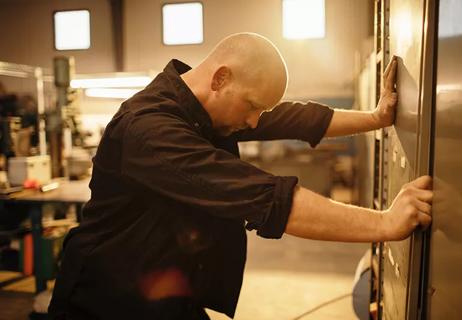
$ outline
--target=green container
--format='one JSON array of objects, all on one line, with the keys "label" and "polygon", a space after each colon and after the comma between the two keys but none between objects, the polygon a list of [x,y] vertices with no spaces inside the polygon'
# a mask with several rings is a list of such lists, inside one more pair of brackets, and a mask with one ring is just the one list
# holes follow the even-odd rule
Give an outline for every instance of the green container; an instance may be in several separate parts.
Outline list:
[{"label": "green container", "polygon": [[60,236],[47,237],[43,237],[41,242],[42,246],[42,278],[49,280],[54,279],[56,275],[58,267],[58,262],[62,248],[64,238],[64,234]]}]

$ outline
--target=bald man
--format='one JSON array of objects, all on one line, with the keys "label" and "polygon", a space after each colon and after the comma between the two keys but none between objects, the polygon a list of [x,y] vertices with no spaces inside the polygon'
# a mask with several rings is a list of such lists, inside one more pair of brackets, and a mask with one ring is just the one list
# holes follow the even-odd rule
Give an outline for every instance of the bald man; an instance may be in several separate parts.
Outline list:
[{"label": "bald man", "polygon": [[92,195],[83,212],[83,221],[79,227],[71,230],[65,241],[63,261],[56,283],[49,312],[56,319],[208,319],[205,307],[233,316],[239,295],[246,256],[246,230],[256,230],[261,237],[278,239],[286,232],[302,238],[348,241],[378,241],[404,239],[419,225],[425,227],[429,225],[432,193],[429,189],[430,178],[422,177],[405,186],[388,210],[384,212],[342,204],[325,198],[297,185],[297,178],[271,175],[239,159],[238,142],[253,140],[300,139],[316,146],[323,137],[345,135],[384,127],[393,123],[396,94],[393,90],[397,62],[392,62],[385,73],[385,87],[375,112],[339,111],[317,103],[279,102],[287,87],[287,71],[284,61],[276,47],[266,38],[255,34],[245,33],[230,36],[220,42],[203,62],[193,69],[178,60],[172,60],[166,67],[145,89],[124,102],[106,129],[93,162],[93,173],[90,185]]}]

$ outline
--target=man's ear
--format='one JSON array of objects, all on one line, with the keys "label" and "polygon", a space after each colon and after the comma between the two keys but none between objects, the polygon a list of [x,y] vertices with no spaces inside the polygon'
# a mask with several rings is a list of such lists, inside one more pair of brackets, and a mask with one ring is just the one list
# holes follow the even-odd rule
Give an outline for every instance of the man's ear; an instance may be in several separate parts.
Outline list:
[{"label": "man's ear", "polygon": [[216,70],[214,74],[212,79],[211,88],[213,91],[217,91],[222,88],[230,81],[231,77],[231,70],[226,66],[221,66],[220,68]]}]

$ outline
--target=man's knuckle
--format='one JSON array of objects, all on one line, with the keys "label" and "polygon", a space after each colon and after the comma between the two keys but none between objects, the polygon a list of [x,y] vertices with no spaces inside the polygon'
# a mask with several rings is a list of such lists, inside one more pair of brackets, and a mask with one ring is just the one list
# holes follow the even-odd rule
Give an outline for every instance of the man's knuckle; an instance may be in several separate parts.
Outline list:
[{"label": "man's knuckle", "polygon": [[418,216],[418,212],[417,208],[416,208],[413,206],[409,206],[408,209],[408,216],[413,219],[416,219]]},{"label": "man's knuckle", "polygon": [[413,195],[412,188],[410,186],[406,186],[403,190],[403,195],[404,195],[406,199],[411,197],[412,193]]}]

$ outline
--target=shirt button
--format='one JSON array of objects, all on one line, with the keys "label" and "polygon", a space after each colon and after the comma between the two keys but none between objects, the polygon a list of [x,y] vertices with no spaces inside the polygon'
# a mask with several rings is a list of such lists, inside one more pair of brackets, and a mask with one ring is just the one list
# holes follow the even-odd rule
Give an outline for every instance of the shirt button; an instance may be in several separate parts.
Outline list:
[{"label": "shirt button", "polygon": [[199,123],[195,122],[197,123],[194,123],[194,125],[197,129],[199,127]]}]

